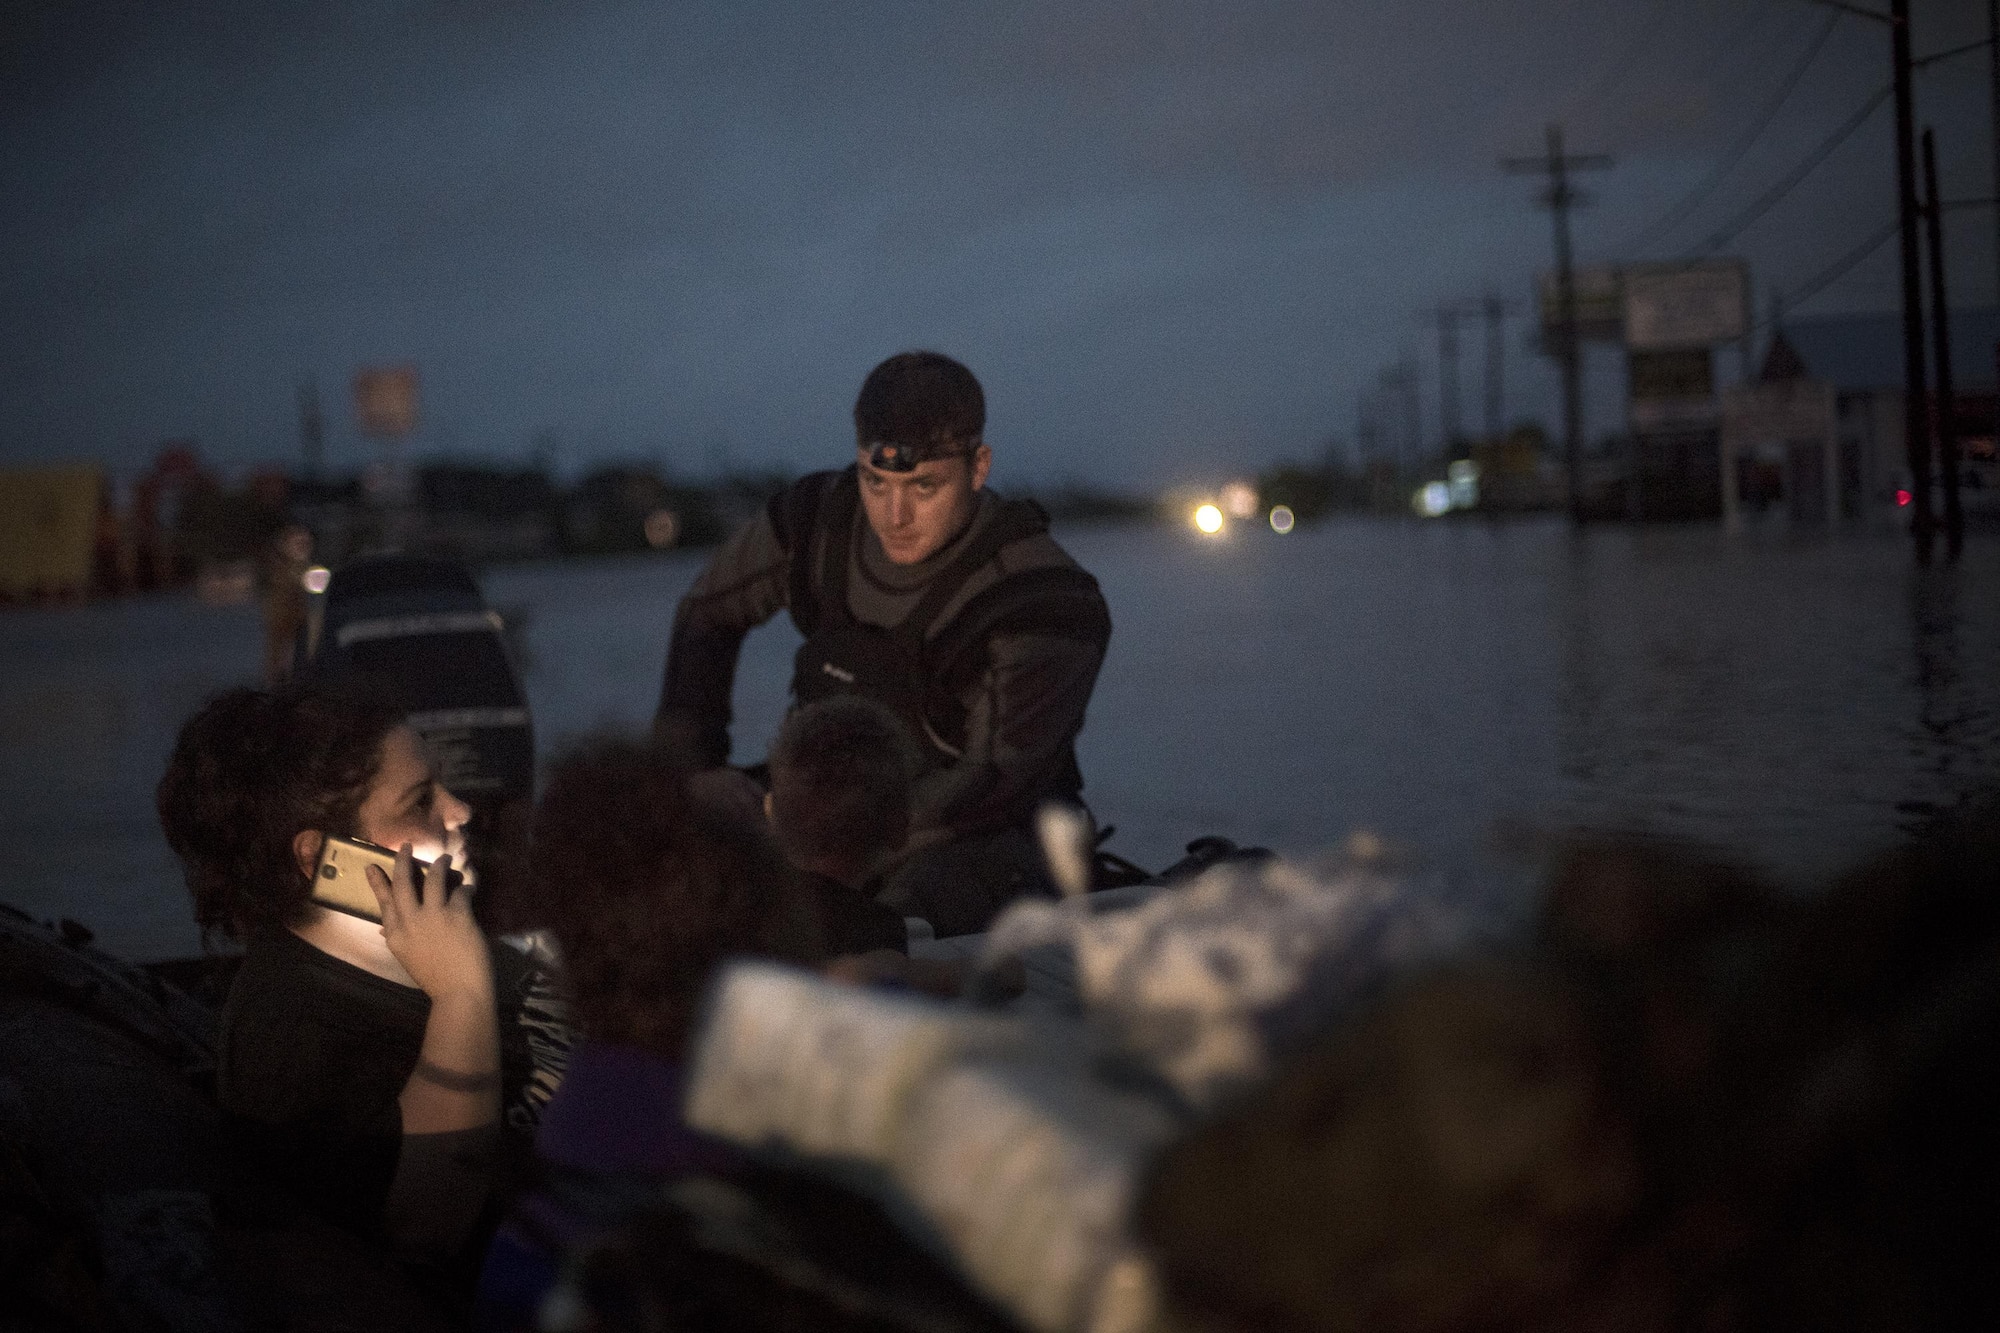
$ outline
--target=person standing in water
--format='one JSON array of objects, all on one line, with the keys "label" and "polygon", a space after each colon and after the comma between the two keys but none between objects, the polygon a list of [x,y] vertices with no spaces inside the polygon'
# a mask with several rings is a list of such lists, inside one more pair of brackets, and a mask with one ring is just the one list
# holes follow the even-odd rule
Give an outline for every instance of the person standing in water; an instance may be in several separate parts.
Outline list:
[{"label": "person standing in water", "polygon": [[901,914],[926,918],[940,936],[977,931],[1006,903],[1024,894],[1052,893],[1031,826],[1035,808],[1047,799],[1081,804],[1082,779],[1073,748],[1109,638],[1110,615],[1096,583],[1049,535],[1047,514],[1031,500],[1003,500],[986,487],[992,460],[982,388],[965,365],[933,351],[893,355],[869,373],[855,402],[856,452],[847,469],[810,474],[784,491],[720,549],[677,608],[655,726],[655,738],[702,772],[697,782],[710,796],[753,808],[763,796],[749,776],[727,767],[731,692],[742,637],[784,609],[804,636],[790,686],[795,707],[847,692],[874,699],[901,718],[923,751],[907,840],[879,900]]},{"label": "person standing in water", "polygon": [[285,523],[265,547],[260,571],[262,620],[264,633],[263,664],[265,687],[275,689],[291,677],[297,637],[309,617],[308,592],[302,581],[311,565],[314,541],[310,530],[296,523]]}]

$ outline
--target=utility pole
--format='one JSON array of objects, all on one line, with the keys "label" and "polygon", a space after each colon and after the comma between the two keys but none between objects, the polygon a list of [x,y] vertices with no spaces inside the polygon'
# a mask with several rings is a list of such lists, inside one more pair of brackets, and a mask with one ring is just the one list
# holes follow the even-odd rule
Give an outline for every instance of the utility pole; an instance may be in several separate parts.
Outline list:
[{"label": "utility pole", "polygon": [[1404,418],[1404,429],[1401,436],[1403,448],[1399,461],[1399,472],[1406,477],[1413,471],[1413,465],[1420,463],[1423,455],[1423,438],[1421,416],[1419,367],[1413,358],[1407,358],[1397,366],[1396,381],[1399,388]]},{"label": "utility pole", "polygon": [[1397,368],[1392,366],[1379,372],[1373,404],[1381,428],[1384,460],[1399,482],[1403,458],[1406,447],[1397,421],[1396,386]]},{"label": "utility pole", "polygon": [[1386,428],[1385,433],[1394,440],[1394,471],[1399,484],[1408,476],[1413,458],[1421,454],[1421,420],[1416,369],[1406,357],[1383,370],[1378,377],[1378,400]]},{"label": "utility pole", "polygon": [[1933,538],[1932,481],[1924,340],[1915,176],[1914,127],[1909,0],[1891,0],[1890,16],[1896,137],[1903,338],[1904,342],[1906,457],[1912,480],[1912,533],[1919,562],[1929,562]]},{"label": "utility pole", "polygon": [[1505,430],[1503,385],[1504,363],[1504,320],[1508,305],[1502,297],[1490,294],[1482,298],[1481,307],[1485,323],[1484,342],[1485,364],[1484,405],[1484,432],[1489,444],[1497,444]]},{"label": "utility pole", "polygon": [[1565,156],[1561,125],[1547,126],[1547,150],[1544,158],[1515,158],[1502,161],[1507,172],[1545,174],[1550,182],[1542,201],[1550,208],[1553,219],[1558,308],[1557,354],[1562,373],[1564,438],[1571,519],[1579,524],[1583,518],[1583,496],[1581,472],[1581,349],[1578,330],[1568,210],[1587,201],[1569,185],[1569,171],[1609,168],[1613,160],[1601,154]]},{"label": "utility pole", "polygon": [[[2000,307],[2000,0],[1988,0],[1989,37],[1988,44],[1991,102],[1991,134],[1993,158],[1993,186],[1996,232],[1995,248],[1996,288],[1995,304]],[[1996,347],[1995,439],[2000,441],[2000,347]]]},{"label": "utility pole", "polygon": [[1379,511],[1384,507],[1386,497],[1382,495],[1381,463],[1380,390],[1372,388],[1362,392],[1357,401],[1357,446],[1361,456],[1362,485],[1367,508]]},{"label": "utility pole", "polygon": [[1435,323],[1439,337],[1440,415],[1440,429],[1444,448],[1448,454],[1454,451],[1461,438],[1458,322],[1458,309],[1448,304],[1422,314],[1426,321]]},{"label": "utility pole", "polygon": [[1932,340],[1937,362],[1934,419],[1938,441],[1948,561],[1958,560],[1963,542],[1963,521],[1959,490],[1959,459],[1941,221],[1944,206],[1938,183],[1934,134],[1928,126],[1922,134],[1922,148],[1933,329]]},{"label": "utility pole", "polygon": [[300,381],[297,391],[304,479],[309,482],[316,481],[323,455],[324,437],[324,421],[320,403],[316,380],[310,378]]}]

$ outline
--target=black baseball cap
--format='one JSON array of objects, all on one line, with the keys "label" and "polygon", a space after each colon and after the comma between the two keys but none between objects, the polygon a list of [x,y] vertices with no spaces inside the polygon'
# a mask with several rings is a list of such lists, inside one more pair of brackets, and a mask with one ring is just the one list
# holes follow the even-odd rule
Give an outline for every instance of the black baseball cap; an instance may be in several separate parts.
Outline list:
[{"label": "black baseball cap", "polygon": [[889,472],[905,473],[930,460],[967,456],[981,445],[986,416],[983,391],[971,371],[951,357],[931,351],[911,351],[892,356],[875,367],[864,381],[854,407],[856,438],[872,467]]}]

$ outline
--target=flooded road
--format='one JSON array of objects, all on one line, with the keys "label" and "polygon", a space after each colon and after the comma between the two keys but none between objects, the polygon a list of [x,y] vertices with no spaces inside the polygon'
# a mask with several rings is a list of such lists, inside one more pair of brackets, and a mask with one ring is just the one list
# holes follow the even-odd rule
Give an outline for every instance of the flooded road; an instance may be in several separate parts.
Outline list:
[{"label": "flooded road", "polygon": [[[1507,878],[1493,851],[1499,832],[1585,825],[1636,828],[1702,840],[1786,880],[1804,884],[1890,841],[1923,817],[2000,783],[2000,535],[1975,533],[1958,568],[1915,569],[1906,540],[1892,534],[1813,539],[1691,528],[1567,530],[1559,520],[1429,523],[1351,518],[1282,536],[1249,528],[1217,540],[1163,528],[1085,528],[1058,534],[1104,586],[1116,628],[1080,748],[1090,803],[1123,855],[1157,869],[1200,833],[1307,852],[1369,827],[1467,875]],[[254,608],[212,609],[178,598],[0,614],[0,898],[38,915],[76,917],[115,950],[139,958],[191,953],[197,945],[176,868],[152,817],[152,789],[180,721],[210,692],[255,678],[260,637]],[[501,568],[482,577],[489,599],[513,620],[543,754],[591,728],[642,728],[653,710],[673,607],[704,558],[703,554]],[[780,621],[747,641],[737,687],[736,757],[758,758],[780,719],[796,635]]]}]

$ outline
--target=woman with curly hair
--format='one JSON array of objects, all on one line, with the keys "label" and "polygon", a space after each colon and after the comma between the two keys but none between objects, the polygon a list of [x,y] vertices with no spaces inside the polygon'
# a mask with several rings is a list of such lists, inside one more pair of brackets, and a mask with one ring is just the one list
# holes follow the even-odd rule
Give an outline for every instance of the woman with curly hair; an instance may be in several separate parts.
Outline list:
[{"label": "woman with curly hair", "polygon": [[[548,983],[518,951],[488,943],[471,914],[469,889],[446,890],[468,809],[441,785],[422,743],[393,704],[362,692],[324,688],[230,691],[209,702],[183,726],[156,795],[162,826],[183,867],[198,921],[207,933],[240,942],[245,952],[222,1013],[218,1046],[217,1099],[255,1157],[310,1206],[355,1230],[385,1238],[404,1257],[450,1268],[473,1254],[509,1157],[524,1157],[528,1133],[560,1074],[563,1044]],[[368,867],[382,923],[317,905],[310,891],[325,842],[331,835],[358,838],[397,852],[393,876]]]}]

